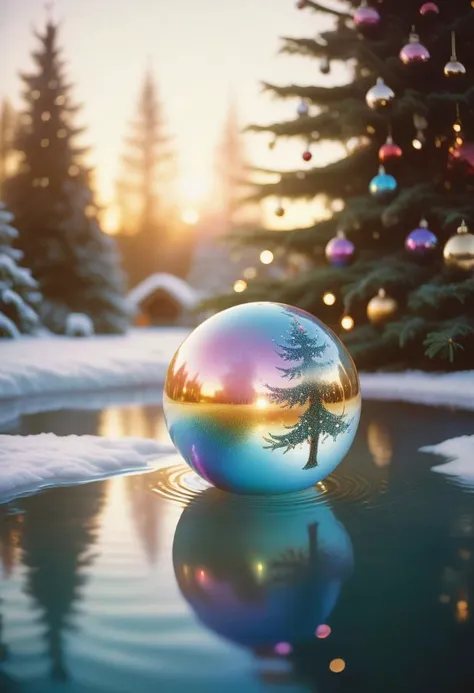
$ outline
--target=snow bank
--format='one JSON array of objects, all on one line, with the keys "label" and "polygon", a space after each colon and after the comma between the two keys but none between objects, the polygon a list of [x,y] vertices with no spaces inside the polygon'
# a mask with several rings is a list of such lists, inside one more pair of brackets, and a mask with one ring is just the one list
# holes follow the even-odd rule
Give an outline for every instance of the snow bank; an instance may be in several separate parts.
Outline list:
[{"label": "snow bank", "polygon": [[387,373],[361,374],[361,385],[362,397],[368,400],[375,400],[408,402],[433,406],[451,406],[463,409],[474,410],[474,371],[461,372],[444,374],[432,374],[415,371],[409,371],[402,373]]},{"label": "snow bank", "polygon": [[433,454],[444,457],[448,460],[446,463],[433,467],[432,471],[455,477],[460,484],[470,489],[474,490],[474,436],[463,436],[447,440],[437,445],[421,447],[420,451]]},{"label": "snow bank", "polygon": [[0,400],[41,395],[92,391],[157,386],[162,385],[171,356],[190,331],[170,327],[169,329],[134,330],[125,336],[103,336],[80,340],[64,337],[26,338],[13,342],[1,342],[0,347]]},{"label": "snow bank", "polygon": [[129,438],[113,439],[90,436],[73,436],[59,437],[53,434],[45,434],[33,436],[0,436],[0,504],[15,497],[33,493],[50,486],[71,485],[101,479],[121,473],[139,472],[154,469],[162,463],[169,463],[169,455],[176,455],[173,446],[161,444],[151,440]]}]

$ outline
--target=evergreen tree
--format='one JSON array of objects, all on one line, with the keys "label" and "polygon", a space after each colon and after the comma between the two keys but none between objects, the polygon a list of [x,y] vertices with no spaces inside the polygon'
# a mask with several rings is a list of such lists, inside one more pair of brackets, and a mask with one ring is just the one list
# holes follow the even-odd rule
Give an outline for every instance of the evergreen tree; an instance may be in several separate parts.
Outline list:
[{"label": "evergreen tree", "polygon": [[135,121],[131,125],[131,135],[126,138],[126,152],[123,158],[124,171],[118,186],[119,205],[122,229],[119,240],[130,285],[134,285],[154,272],[161,271],[172,272],[183,276],[187,270],[187,250],[182,248],[182,257],[178,257],[176,235],[176,210],[173,204],[173,187],[176,171],[176,162],[171,147],[171,139],[167,133],[161,104],[158,99],[156,84],[152,73],[149,69],[146,74],[139,100]]},{"label": "evergreen tree", "polygon": [[[340,158],[332,163],[282,173],[279,182],[261,185],[257,197],[280,196],[292,199],[325,195],[330,215],[310,228],[254,233],[251,243],[279,246],[305,253],[316,261],[315,269],[284,283],[252,287],[239,299],[254,300],[263,297],[295,304],[314,313],[337,328],[343,313],[348,311],[355,321],[355,329],[344,337],[358,365],[364,368],[418,366],[429,368],[474,366],[474,281],[469,273],[444,266],[441,250],[464,218],[474,232],[474,215],[472,143],[474,136],[474,11],[464,0],[438,0],[439,15],[421,16],[419,4],[408,0],[388,0],[376,5],[382,21],[369,33],[361,36],[351,18],[360,1],[313,2],[309,0],[303,4],[307,12],[315,12],[314,28],[320,12],[333,18],[333,28],[313,38],[284,38],[283,52],[314,58],[324,74],[334,66],[349,76],[345,83],[334,86],[309,86],[264,84],[265,90],[283,99],[307,99],[310,112],[287,122],[254,127],[254,131],[271,132],[275,137],[294,138],[302,142],[302,152],[309,138],[313,140],[313,154],[328,143],[342,145]],[[370,180],[378,173],[378,151],[391,132],[404,153],[390,172],[397,178],[399,192],[394,199],[382,200],[367,193]],[[404,250],[405,238],[424,216],[438,239],[438,251],[429,261],[421,262]],[[351,267],[344,269],[329,267],[324,258],[325,245],[341,229],[357,247],[357,258]],[[383,287],[399,304],[399,312],[376,328],[367,322],[367,303]],[[414,24],[432,58],[424,64],[404,65],[398,56]],[[381,76],[396,94],[391,109],[382,113],[367,107],[366,94]],[[466,68],[466,76],[445,77],[444,67],[451,57],[451,35],[455,32],[458,56]],[[322,295],[330,290],[338,299],[334,307],[325,307]],[[220,301],[228,305],[236,301],[235,296]]]},{"label": "evergreen tree", "polygon": [[98,221],[98,209],[94,202],[90,184],[91,172],[83,161],[87,150],[74,143],[82,130],[74,126],[73,118],[79,109],[71,102],[71,88],[66,80],[58,46],[58,27],[49,19],[43,33],[36,33],[41,48],[32,55],[37,68],[34,73],[22,75],[26,108],[21,119],[16,145],[21,156],[18,171],[5,185],[5,196],[15,215],[20,233],[19,241],[27,263],[40,285],[44,298],[40,311],[45,323],[54,331],[63,332],[69,312],[87,313],[93,321],[97,332],[120,332],[126,329],[128,317],[123,295],[122,279],[113,242],[102,233]]},{"label": "evergreen tree", "polygon": [[41,297],[38,291],[38,285],[28,269],[21,267],[17,264],[23,258],[23,252],[13,247],[13,243],[18,239],[18,231],[10,225],[14,218],[12,214],[6,210],[4,205],[0,202],[0,337],[16,338],[22,333],[34,333],[40,326],[40,321],[35,308]]},{"label": "evergreen tree", "polygon": [[293,319],[286,343],[278,345],[280,358],[286,362],[299,362],[287,368],[279,368],[283,377],[291,381],[298,380],[298,384],[288,388],[284,388],[267,385],[270,401],[287,408],[309,405],[295,426],[286,427],[288,432],[284,434],[271,434],[265,440],[270,444],[265,448],[273,450],[285,448],[285,452],[305,442],[310,444],[309,457],[304,469],[309,469],[318,465],[317,459],[319,442],[322,435],[331,436],[334,440],[351,426],[346,414],[334,414],[327,409],[324,402],[324,397],[329,395],[331,387],[330,383],[315,381],[314,373],[323,366],[331,365],[329,363],[323,364],[320,360],[327,348],[327,344],[309,336],[304,328],[297,320]]}]

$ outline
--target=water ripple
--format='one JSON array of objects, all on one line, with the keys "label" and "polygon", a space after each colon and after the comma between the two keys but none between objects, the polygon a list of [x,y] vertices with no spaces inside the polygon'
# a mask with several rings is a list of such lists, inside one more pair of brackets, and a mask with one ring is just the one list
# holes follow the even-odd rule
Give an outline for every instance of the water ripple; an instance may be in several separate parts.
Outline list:
[{"label": "water ripple", "polygon": [[[337,502],[365,504],[372,504],[376,496],[380,494],[381,490],[362,475],[335,473],[309,490],[276,496],[248,496],[248,502],[267,505],[272,509],[279,512],[319,503],[326,504]],[[199,498],[201,494],[212,486],[183,463],[171,465],[156,472],[152,491],[167,500],[175,503],[183,507]]]}]

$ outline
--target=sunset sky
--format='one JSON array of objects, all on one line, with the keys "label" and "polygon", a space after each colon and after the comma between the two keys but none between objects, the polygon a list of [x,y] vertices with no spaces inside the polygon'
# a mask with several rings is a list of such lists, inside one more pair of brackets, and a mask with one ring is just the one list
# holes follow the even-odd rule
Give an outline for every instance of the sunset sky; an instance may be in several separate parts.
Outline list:
[{"label": "sunset sky", "polygon": [[[53,16],[62,22],[61,41],[68,63],[68,73],[76,86],[74,94],[84,105],[80,121],[87,126],[87,142],[93,146],[92,161],[97,169],[97,185],[102,203],[109,204],[113,201],[123,139],[134,110],[147,64],[151,64],[156,74],[170,134],[175,137],[181,175],[182,207],[200,203],[210,185],[216,144],[220,137],[231,97],[237,101],[242,125],[251,122],[266,123],[294,117],[295,102],[280,103],[260,94],[259,79],[281,83],[323,83],[323,78],[313,60],[278,55],[279,35],[310,36],[324,27],[321,17],[296,10],[293,0],[79,0],[56,0]],[[31,51],[38,46],[31,29],[44,26],[46,13],[44,0],[2,0],[0,11],[0,96],[7,96],[19,106],[19,71],[31,69]],[[289,169],[301,167],[302,144],[279,144],[273,152],[268,149],[269,137],[263,135],[247,137],[248,155],[261,166]],[[281,225],[310,223],[318,210],[305,203],[291,208]]]}]

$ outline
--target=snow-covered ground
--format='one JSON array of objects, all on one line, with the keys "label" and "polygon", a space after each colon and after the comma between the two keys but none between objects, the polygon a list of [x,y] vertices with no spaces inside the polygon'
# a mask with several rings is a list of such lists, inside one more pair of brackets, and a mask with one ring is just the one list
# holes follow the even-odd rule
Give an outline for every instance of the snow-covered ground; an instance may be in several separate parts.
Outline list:
[{"label": "snow-covered ground", "polygon": [[158,404],[161,399],[161,388],[169,362],[178,346],[188,334],[189,330],[173,328],[134,330],[124,337],[104,336],[87,339],[60,337],[37,339],[1,340],[0,345],[0,425],[13,421],[23,414],[71,408],[100,409],[110,404],[130,404],[148,397],[148,403]]},{"label": "snow-covered ground", "polygon": [[421,447],[422,452],[430,453],[447,459],[446,463],[433,467],[432,471],[454,477],[458,483],[467,488],[474,490],[474,436],[462,436],[457,438],[449,439],[437,445]]},{"label": "snow-covered ground", "polygon": [[129,438],[114,439],[91,436],[69,436],[61,437],[51,434],[32,436],[0,436],[0,504],[19,496],[33,493],[50,486],[71,485],[105,478],[120,473],[136,473],[154,469],[168,461],[171,456],[176,458],[174,447],[150,440]]}]

